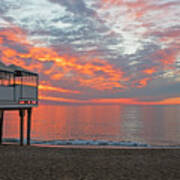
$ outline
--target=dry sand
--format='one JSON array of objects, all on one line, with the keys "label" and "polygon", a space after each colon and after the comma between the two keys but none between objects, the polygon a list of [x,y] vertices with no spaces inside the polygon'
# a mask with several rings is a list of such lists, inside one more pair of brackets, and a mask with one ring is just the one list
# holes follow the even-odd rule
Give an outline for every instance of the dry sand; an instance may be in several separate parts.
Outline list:
[{"label": "dry sand", "polygon": [[77,180],[116,180],[128,179],[132,180],[136,179],[141,180],[146,180],[150,179],[159,180],[180,180],[180,149],[116,149],[93,149],[71,148],[58,148],[36,147],[26,147],[28,146],[21,147],[17,145],[2,145],[0,148],[0,180]]}]

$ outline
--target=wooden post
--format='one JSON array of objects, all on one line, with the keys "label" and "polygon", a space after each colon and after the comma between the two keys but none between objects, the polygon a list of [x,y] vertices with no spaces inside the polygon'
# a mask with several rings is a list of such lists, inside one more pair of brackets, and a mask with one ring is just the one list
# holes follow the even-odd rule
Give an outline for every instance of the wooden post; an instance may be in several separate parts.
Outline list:
[{"label": "wooden post", "polygon": [[3,124],[4,112],[3,110],[0,110],[0,144],[2,144],[3,128]]},{"label": "wooden post", "polygon": [[30,145],[31,135],[31,120],[32,108],[28,108],[30,109],[27,109],[27,145]]},{"label": "wooden post", "polygon": [[20,120],[20,145],[23,146],[24,136],[24,119],[25,111],[22,109],[19,110]]}]

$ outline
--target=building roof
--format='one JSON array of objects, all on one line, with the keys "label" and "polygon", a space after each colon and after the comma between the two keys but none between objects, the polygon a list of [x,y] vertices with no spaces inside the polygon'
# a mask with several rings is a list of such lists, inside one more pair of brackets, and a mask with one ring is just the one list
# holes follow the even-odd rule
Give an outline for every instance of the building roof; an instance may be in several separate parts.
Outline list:
[{"label": "building roof", "polygon": [[13,70],[1,62],[0,63],[0,71],[12,73],[15,72]]},{"label": "building roof", "polygon": [[15,72],[22,72],[24,76],[25,75],[38,75],[38,74],[27,70],[19,66],[13,65],[15,64],[12,64],[8,66],[8,68]]},{"label": "building roof", "polygon": [[38,75],[38,74],[27,70],[19,66],[13,65],[15,64],[9,64],[11,65],[7,66],[3,63],[0,61],[0,71],[3,72],[13,73],[22,72],[20,74],[24,76],[33,75]]}]

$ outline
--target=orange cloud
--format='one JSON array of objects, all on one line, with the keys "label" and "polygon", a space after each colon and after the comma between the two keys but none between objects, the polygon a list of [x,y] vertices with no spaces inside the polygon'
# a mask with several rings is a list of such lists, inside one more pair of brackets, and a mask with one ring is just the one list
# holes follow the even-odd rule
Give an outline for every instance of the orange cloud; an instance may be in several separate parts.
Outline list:
[{"label": "orange cloud", "polygon": [[148,82],[150,79],[151,78],[145,78],[141,79],[135,82],[135,85],[136,83],[138,88],[142,88],[146,86],[147,86]]},{"label": "orange cloud", "polygon": [[178,52],[172,53],[174,52],[170,52],[163,50],[159,50],[156,55],[159,56],[160,61],[165,65],[170,65],[174,63],[176,59],[176,53]]},{"label": "orange cloud", "polygon": [[156,72],[156,68],[155,67],[151,67],[153,68],[150,68],[143,70],[143,73],[150,75],[151,75]]},{"label": "orange cloud", "polygon": [[18,27],[14,25],[11,24],[10,23],[8,28],[3,28],[0,32],[1,41],[0,41],[2,44],[4,40],[10,40],[8,41],[18,42],[24,45],[29,45],[30,41],[27,40],[27,36],[25,32],[26,31],[24,31]]},{"label": "orange cloud", "polygon": [[69,90],[67,89],[59,88],[52,86],[48,85],[44,85],[40,84],[39,87],[40,90],[43,91],[53,91],[61,93],[67,93],[78,94],[81,92],[77,91]]},{"label": "orange cloud", "polygon": [[176,97],[172,98],[168,98],[158,102],[155,104],[166,105],[171,105],[180,104],[180,97]]},{"label": "orange cloud", "polygon": [[176,105],[180,104],[180,97],[168,98],[163,100],[157,101],[141,101],[135,98],[118,98],[114,99],[110,98],[104,99],[98,99],[84,100],[68,99],[59,97],[45,96],[40,96],[39,99],[43,100],[59,102],[63,103],[64,102],[69,103],[86,104],[123,104],[130,105],[130,104],[137,105]]},{"label": "orange cloud", "polygon": [[[29,70],[37,70],[42,73],[49,76],[53,80],[69,79],[72,81],[79,81],[80,86],[84,86],[100,90],[111,89],[115,87],[119,87],[120,88],[124,87],[123,82],[128,80],[125,77],[124,79],[122,70],[118,69],[114,67],[106,61],[101,59],[93,59],[89,61],[85,61],[80,60],[76,57],[71,57],[67,55],[60,55],[54,50],[50,48],[46,47],[36,47],[31,44],[31,42],[28,43],[28,41],[24,32],[16,27],[13,30],[12,26],[11,29],[6,31],[0,31],[0,37],[6,40],[22,45],[26,48],[26,52],[20,52],[14,49],[2,45],[2,61],[9,64],[12,63],[22,67]],[[48,62],[54,63],[49,69],[44,69],[44,63]],[[54,92],[55,88],[48,88],[50,89]],[[46,89],[42,86],[41,84],[40,89]],[[30,65],[28,64],[29,60],[31,63]],[[3,41],[0,42],[3,43]]]},{"label": "orange cloud", "polygon": [[[59,87],[55,87],[49,82],[54,80],[57,81],[62,80],[72,82],[77,82],[78,86],[90,88],[102,91],[103,90],[112,90],[114,89],[125,90],[133,85],[129,83],[130,77],[126,77],[123,70],[108,63],[108,61],[101,59],[82,60],[76,57],[65,55],[59,55],[54,49],[46,47],[39,47],[33,46],[31,42],[29,42],[25,32],[15,26],[13,30],[12,26],[11,28],[4,31],[0,30],[1,59],[5,63],[9,64],[13,63],[14,64],[22,67],[31,71],[35,70],[49,77],[48,83],[41,82],[39,86],[40,91],[75,94],[80,94],[81,92],[76,90],[70,89],[66,89]],[[59,97],[55,97],[47,96],[40,95],[40,99],[45,100],[63,102],[86,103],[112,103],[135,104],[168,104],[179,103],[179,99],[177,98],[166,99],[162,101],[156,102],[142,102],[135,99],[128,98],[114,99],[95,99],[87,101],[83,101],[72,99],[68,99]],[[171,65],[175,62],[178,52],[172,52],[170,53],[163,50],[159,50],[153,55],[153,59],[156,59],[161,62],[165,65]],[[157,71],[158,66],[143,70],[143,72],[147,77],[140,79],[132,83],[136,85],[132,87],[142,88],[146,86],[151,79],[151,75]],[[20,52],[17,50],[15,45],[10,48],[5,45],[6,41],[9,41],[24,47],[26,51]],[[52,63],[48,68],[43,65],[47,63]]]},{"label": "orange cloud", "polygon": [[90,100],[91,103],[100,104],[136,104],[139,102],[134,98],[120,98],[114,99],[110,98],[112,99],[96,99]]},{"label": "orange cloud", "polygon": [[39,98],[40,100],[53,101],[58,102],[73,103],[80,103],[80,101],[73,99],[68,99],[59,97],[47,96],[40,95]]}]

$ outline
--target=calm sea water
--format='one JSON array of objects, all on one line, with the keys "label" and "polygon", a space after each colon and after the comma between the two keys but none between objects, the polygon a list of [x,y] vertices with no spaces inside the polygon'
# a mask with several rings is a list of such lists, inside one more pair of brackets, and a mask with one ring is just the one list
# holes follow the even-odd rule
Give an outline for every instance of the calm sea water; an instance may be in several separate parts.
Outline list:
[{"label": "calm sea water", "polygon": [[[144,106],[98,105],[72,106],[64,106],[42,105],[33,109],[32,126],[32,137],[33,143],[52,144],[60,145],[65,144],[82,145],[103,145],[126,146],[150,146],[164,145],[162,146],[180,145],[180,106]],[[14,141],[19,138],[19,119],[17,112],[8,112],[5,114],[4,131],[4,138]]]}]

